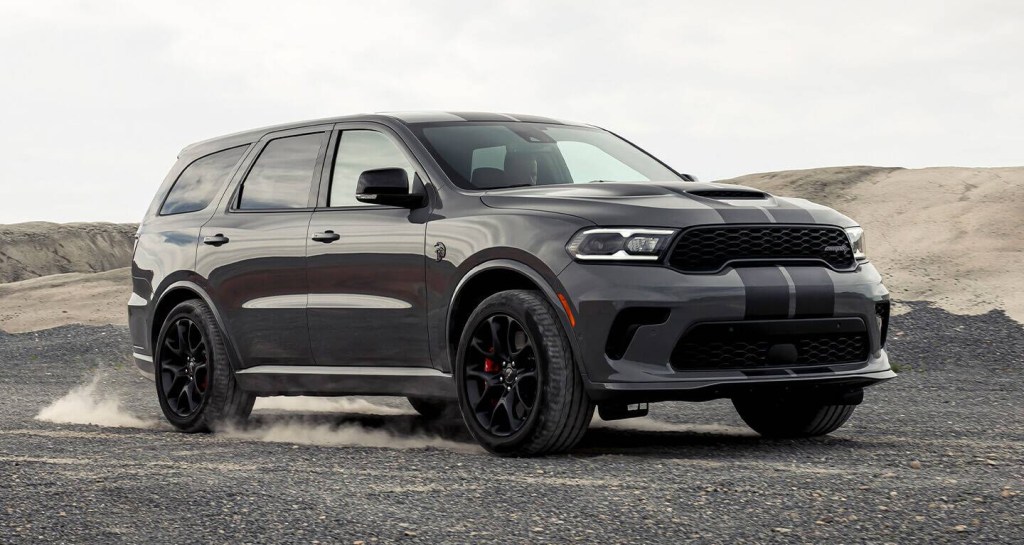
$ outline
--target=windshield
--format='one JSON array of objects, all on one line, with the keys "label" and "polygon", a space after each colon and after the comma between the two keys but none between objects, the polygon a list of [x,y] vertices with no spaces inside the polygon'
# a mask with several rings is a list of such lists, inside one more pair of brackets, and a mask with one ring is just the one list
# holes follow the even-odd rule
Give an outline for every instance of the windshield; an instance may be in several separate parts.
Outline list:
[{"label": "windshield", "polygon": [[679,181],[681,177],[652,157],[631,144],[606,131],[587,127],[518,122],[419,123],[411,127],[455,184],[465,189],[490,189],[537,185],[568,184],[604,181],[613,182]]}]

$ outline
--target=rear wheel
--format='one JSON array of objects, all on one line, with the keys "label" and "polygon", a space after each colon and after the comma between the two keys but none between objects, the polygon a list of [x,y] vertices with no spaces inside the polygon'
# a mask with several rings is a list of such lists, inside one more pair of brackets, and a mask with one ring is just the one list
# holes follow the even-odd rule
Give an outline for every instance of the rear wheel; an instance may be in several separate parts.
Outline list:
[{"label": "rear wheel", "polygon": [[828,404],[816,401],[748,399],[734,399],[733,403],[737,411],[746,424],[761,435],[767,437],[790,438],[820,436],[828,434],[840,428],[852,414],[857,405],[837,404]]},{"label": "rear wheel", "polygon": [[250,414],[256,397],[243,391],[238,387],[228,360],[222,334],[209,307],[199,299],[186,301],[174,307],[168,315],[158,335],[154,356],[156,387],[160,406],[167,420],[178,429],[187,432],[209,432],[215,425],[244,420]]},{"label": "rear wheel", "polygon": [[469,430],[482,446],[494,453],[507,456],[529,456],[568,451],[580,441],[593,415],[593,406],[583,389],[583,383],[574,363],[568,339],[553,308],[536,291],[512,290],[496,294],[484,300],[471,315],[463,331],[456,359],[456,376],[460,408]]}]

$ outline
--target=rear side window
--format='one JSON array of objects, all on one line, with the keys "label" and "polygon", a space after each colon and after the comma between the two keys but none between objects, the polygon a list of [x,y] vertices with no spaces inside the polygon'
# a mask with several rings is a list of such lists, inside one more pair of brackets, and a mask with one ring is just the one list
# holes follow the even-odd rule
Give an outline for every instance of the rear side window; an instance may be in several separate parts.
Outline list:
[{"label": "rear side window", "polygon": [[309,207],[309,199],[318,156],[323,139],[323,133],[315,133],[272,140],[264,148],[244,181],[239,195],[238,208],[248,210],[304,208]]},{"label": "rear side window", "polygon": [[248,146],[240,146],[205,156],[193,162],[181,173],[169,192],[160,211],[161,216],[193,212],[205,209],[222,188],[226,180],[240,160]]}]

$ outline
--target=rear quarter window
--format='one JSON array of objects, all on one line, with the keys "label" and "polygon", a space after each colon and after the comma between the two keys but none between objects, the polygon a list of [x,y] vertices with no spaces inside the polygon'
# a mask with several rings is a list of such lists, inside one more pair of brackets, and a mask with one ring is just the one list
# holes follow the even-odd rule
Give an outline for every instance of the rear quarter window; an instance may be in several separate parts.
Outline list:
[{"label": "rear quarter window", "polygon": [[169,192],[160,210],[160,215],[170,215],[186,213],[202,210],[209,206],[214,198],[223,187],[231,173],[242,157],[248,146],[240,146],[208,155],[194,161],[181,173]]}]

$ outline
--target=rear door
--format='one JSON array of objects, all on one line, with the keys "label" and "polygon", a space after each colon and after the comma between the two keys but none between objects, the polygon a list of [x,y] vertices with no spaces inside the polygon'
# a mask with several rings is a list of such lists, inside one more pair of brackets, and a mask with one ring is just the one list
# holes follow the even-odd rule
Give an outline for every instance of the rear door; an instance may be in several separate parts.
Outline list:
[{"label": "rear door", "polygon": [[380,125],[367,123],[337,124],[333,133],[322,179],[319,201],[310,223],[306,241],[309,290],[308,313],[312,351],[317,364],[327,366],[430,367],[427,337],[426,314],[424,236],[429,207],[412,210],[399,207],[361,203],[355,197],[357,179],[363,171],[384,168],[404,168],[412,180],[423,173],[398,137]]},{"label": "rear door", "polygon": [[329,136],[329,125],[270,133],[258,143],[252,160],[241,169],[242,174],[219,213],[202,227],[197,255],[197,272],[208,280],[210,294],[225,323],[225,327],[240,356],[243,367],[267,364],[288,365],[308,365],[312,363],[305,307],[308,289],[305,263],[306,235],[316,198],[317,187]]}]

